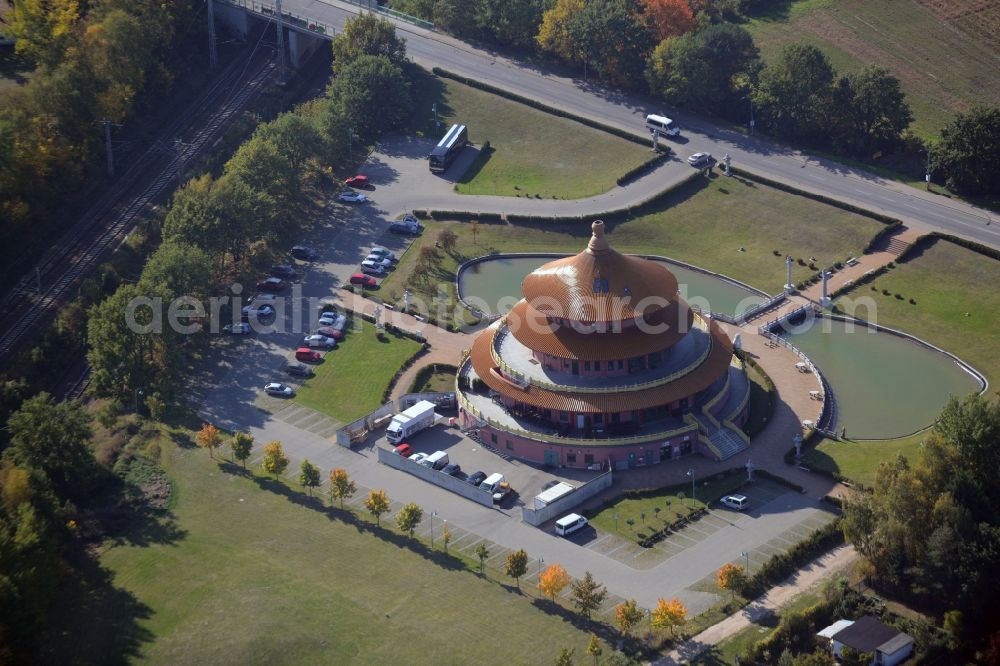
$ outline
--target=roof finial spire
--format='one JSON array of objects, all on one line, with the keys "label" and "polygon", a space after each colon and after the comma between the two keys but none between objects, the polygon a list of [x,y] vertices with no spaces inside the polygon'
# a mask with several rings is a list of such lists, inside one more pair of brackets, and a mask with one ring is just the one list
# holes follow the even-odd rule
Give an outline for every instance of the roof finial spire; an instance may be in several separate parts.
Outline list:
[{"label": "roof finial spire", "polygon": [[609,244],[604,234],[605,228],[604,222],[600,220],[595,220],[592,225],[592,237],[588,244],[588,250],[593,253],[606,251],[610,249]]}]

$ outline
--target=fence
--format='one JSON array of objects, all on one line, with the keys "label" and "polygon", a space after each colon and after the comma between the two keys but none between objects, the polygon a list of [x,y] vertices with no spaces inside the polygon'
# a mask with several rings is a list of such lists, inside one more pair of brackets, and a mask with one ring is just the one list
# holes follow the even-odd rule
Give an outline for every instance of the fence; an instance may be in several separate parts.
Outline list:
[{"label": "fence", "polygon": [[344,0],[349,3],[390,18],[400,20],[428,30],[434,30],[434,23],[390,8],[381,6],[374,0]]},{"label": "fence", "polygon": [[493,503],[492,495],[469,484],[463,480],[422,465],[382,447],[378,447],[377,452],[379,462],[405,472],[485,506],[492,507]]},{"label": "fence", "polygon": [[[370,432],[388,423],[388,418],[397,412],[395,401],[390,401],[370,413],[343,427],[336,432],[336,440],[339,445],[348,448],[364,440]],[[386,423],[380,423],[383,419]]]},{"label": "fence", "polygon": [[536,527],[580,505],[612,485],[613,481],[613,472],[610,470],[539,509],[535,509],[528,505],[522,506],[522,520]]},{"label": "fence", "polygon": [[430,401],[439,407],[448,408],[454,408],[456,405],[456,394],[453,392],[425,392],[423,393],[411,393],[405,394],[399,398],[399,407],[400,411],[404,410],[423,400]]}]

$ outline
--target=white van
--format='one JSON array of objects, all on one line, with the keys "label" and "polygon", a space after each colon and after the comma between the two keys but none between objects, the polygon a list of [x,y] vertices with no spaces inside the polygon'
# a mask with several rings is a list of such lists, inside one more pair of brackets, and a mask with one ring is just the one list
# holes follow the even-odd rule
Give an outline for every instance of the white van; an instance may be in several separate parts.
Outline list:
[{"label": "white van", "polygon": [[721,502],[723,505],[738,511],[741,511],[747,508],[748,504],[748,497],[741,495],[729,495],[722,498]]},{"label": "white van", "polygon": [[677,124],[668,117],[651,114],[646,116],[646,127],[651,131],[656,131],[663,135],[674,136],[678,136],[680,131]]},{"label": "white van", "polygon": [[555,524],[555,531],[557,535],[566,536],[585,527],[588,523],[586,518],[575,513],[571,513],[557,520]]},{"label": "white van", "polygon": [[488,493],[492,494],[498,492],[500,489],[500,485],[505,482],[505,478],[503,474],[495,473],[487,477],[478,487]]},{"label": "white van", "polygon": [[423,464],[432,468],[432,469],[439,470],[449,464],[449,458],[447,452],[441,451],[436,451],[425,459]]}]

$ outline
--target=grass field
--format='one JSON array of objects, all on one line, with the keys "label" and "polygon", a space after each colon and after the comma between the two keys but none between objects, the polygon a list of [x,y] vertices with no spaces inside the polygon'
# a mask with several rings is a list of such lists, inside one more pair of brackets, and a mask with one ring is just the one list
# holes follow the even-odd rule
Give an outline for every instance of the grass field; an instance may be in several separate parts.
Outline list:
[{"label": "grass field", "polygon": [[928,436],[928,432],[922,432],[903,438],[888,440],[848,440],[840,441],[823,438],[803,456],[804,464],[811,468],[833,472],[869,487],[873,484],[877,468],[880,462],[893,460],[897,455],[902,454],[912,461],[916,458],[921,443]]},{"label": "grass field", "polygon": [[488,158],[477,162],[456,186],[458,192],[468,194],[556,197],[563,199],[584,198],[605,192],[615,187],[617,178],[650,158],[649,151],[636,144],[566,119],[555,116],[451,80],[435,79],[441,85],[433,87],[420,103],[421,108],[429,108],[435,101],[438,105],[438,113],[446,128],[452,123],[465,124],[469,129],[470,141],[481,147],[488,140],[492,148]]},{"label": "grass field", "polygon": [[410,392],[450,392],[455,390],[456,369],[451,370],[444,370],[433,373],[423,382],[416,383],[410,388]]},{"label": "grass field", "polygon": [[326,353],[324,362],[315,367],[316,375],[303,383],[294,400],[306,406],[327,414],[344,423],[350,422],[368,413],[381,405],[383,394],[391,379],[400,366],[420,349],[420,344],[408,338],[388,334],[384,342],[378,339],[373,325],[361,321],[361,329],[356,328],[356,324],[348,325],[346,338],[337,349]]},{"label": "grass field", "polygon": [[770,4],[767,13],[751,20],[747,25],[765,61],[775,58],[786,44],[804,42],[817,46],[829,57],[836,71],[841,74],[859,70],[870,62],[886,66],[900,80],[915,119],[911,129],[920,137],[935,137],[956,112],[966,110],[974,104],[997,105],[1000,101],[1000,56],[1000,5],[976,0],[896,0],[892,2],[865,0],[787,0]]},{"label": "grass field", "polygon": [[[730,276],[770,293],[777,293],[785,282],[785,254],[807,260],[815,255],[818,265],[829,265],[858,253],[883,224],[871,219],[754,183],[719,176],[710,181],[698,181],[681,188],[647,214],[633,220],[609,223],[609,241],[619,251],[664,255]],[[535,225],[478,224],[474,237],[470,223],[432,222],[402,257],[396,269],[381,285],[384,299],[396,301],[406,286],[414,290],[412,272],[422,247],[433,246],[440,231],[447,228],[458,234],[458,240],[454,254],[441,253],[443,258],[433,284],[424,289],[440,287],[454,299],[455,270],[463,260],[496,251],[513,252],[540,251],[574,253],[583,250],[590,235],[590,223],[546,223]],[[814,271],[796,264],[792,272],[796,282],[811,276]]]},{"label": "grass field", "polygon": [[200,448],[176,446],[171,440],[190,438],[190,432],[175,431],[161,442],[165,466],[176,488],[170,514],[155,524],[139,524],[124,542],[101,550],[98,564],[72,580],[53,605],[56,611],[41,663],[265,664],[286,663],[383,664],[549,664],[564,646],[583,656],[589,634],[557,614],[548,614],[532,603],[537,594],[520,594],[498,581],[499,571],[488,569],[484,578],[468,570],[466,563],[403,537],[395,528],[377,529],[363,517],[327,508],[293,488],[265,477],[245,475],[226,463],[216,464]]},{"label": "grass field", "polygon": [[[699,509],[742,486],[743,479],[738,473],[721,479],[696,480],[695,500],[691,500],[691,484],[685,484],[681,487],[666,488],[659,492],[638,498],[623,497],[614,502],[589,519],[597,529],[615,534],[633,542],[641,532],[649,534],[651,530],[658,530],[695,510]],[[627,524],[629,520],[633,521],[632,525]]]},{"label": "grass field", "polygon": [[[995,287],[1000,281],[1000,262],[947,241],[934,240],[930,244],[874,282],[877,291],[866,286],[849,295],[857,297],[867,296],[875,299],[878,324],[903,330],[955,354],[982,372],[993,386],[1000,386],[1000,357],[997,353],[998,321],[997,313],[1000,309],[1000,294]],[[890,296],[883,295],[882,289],[889,290]],[[903,296],[902,300],[895,298],[896,292]],[[908,303],[912,297],[917,304]]]}]

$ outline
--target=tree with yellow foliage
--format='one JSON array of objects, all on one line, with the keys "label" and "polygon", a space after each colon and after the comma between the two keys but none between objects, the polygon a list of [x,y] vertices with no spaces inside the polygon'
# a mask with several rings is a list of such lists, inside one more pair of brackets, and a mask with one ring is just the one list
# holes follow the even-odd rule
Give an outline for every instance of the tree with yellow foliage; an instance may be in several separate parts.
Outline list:
[{"label": "tree with yellow foliage", "polygon": [[580,59],[579,47],[572,32],[572,20],[584,10],[585,0],[557,0],[555,6],[543,13],[542,21],[536,40],[541,49],[555,54],[567,61],[574,62]]},{"label": "tree with yellow foliage", "polygon": [[743,568],[732,563],[727,563],[720,568],[717,574],[717,584],[719,588],[730,591],[734,598],[736,593],[742,591],[745,587],[747,583],[747,578],[746,573]]},{"label": "tree with yellow foliage", "polygon": [[542,594],[552,600],[562,592],[570,583],[571,579],[565,568],[558,564],[552,564],[543,571],[539,578],[538,586]]},{"label": "tree with yellow foliage", "polygon": [[197,433],[196,438],[197,443],[200,447],[205,448],[209,451],[210,457],[214,459],[214,449],[219,447],[222,442],[222,437],[218,428],[211,424],[205,423],[200,431]]},{"label": "tree with yellow foliage", "polygon": [[653,627],[659,629],[666,628],[670,630],[671,635],[673,635],[675,627],[683,625],[687,619],[687,609],[677,598],[673,598],[669,601],[659,598],[657,607],[651,612],[651,622]]},{"label": "tree with yellow foliage", "polygon": [[366,509],[376,518],[377,526],[380,526],[380,517],[389,511],[390,505],[390,501],[386,492],[383,488],[376,490],[372,490],[364,502]]},{"label": "tree with yellow foliage", "polygon": [[280,441],[270,441],[263,449],[264,456],[262,462],[262,467],[265,471],[274,475],[276,479],[287,467],[290,461],[284,452]]},{"label": "tree with yellow foliage", "polygon": [[635,599],[629,599],[615,607],[615,621],[616,625],[621,631],[623,636],[628,636],[633,628],[641,622],[645,614],[643,609],[638,606]]}]

